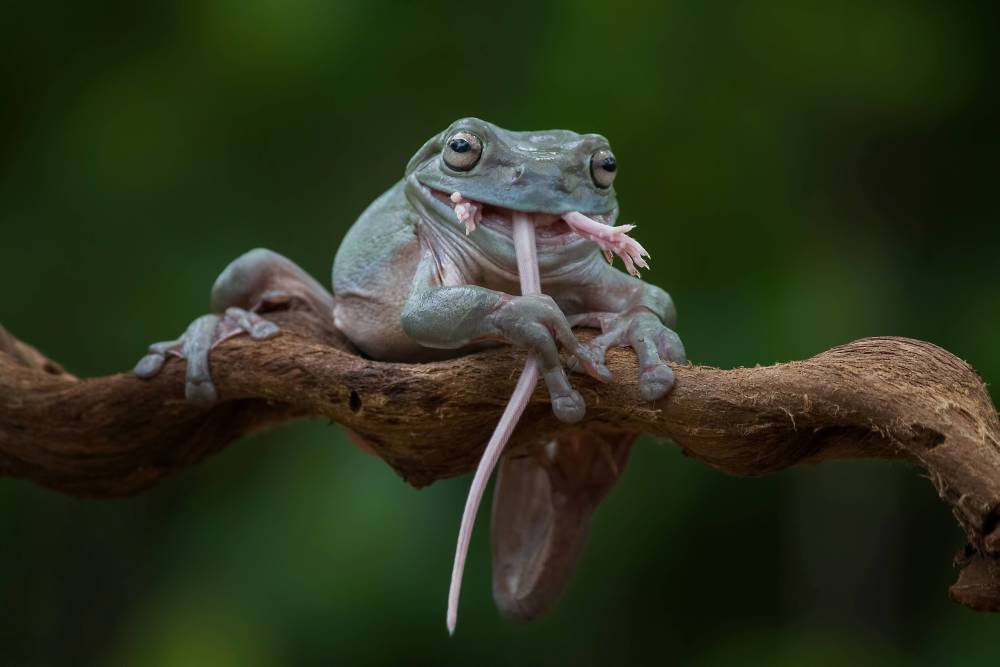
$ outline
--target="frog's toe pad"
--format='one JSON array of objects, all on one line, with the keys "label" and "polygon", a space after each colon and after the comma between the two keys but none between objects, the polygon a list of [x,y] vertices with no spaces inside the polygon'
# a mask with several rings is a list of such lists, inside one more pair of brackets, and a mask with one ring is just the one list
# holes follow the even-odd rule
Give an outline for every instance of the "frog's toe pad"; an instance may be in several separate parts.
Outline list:
[{"label": "frog's toe pad", "polygon": [[150,353],[140,359],[133,369],[134,374],[141,378],[145,379],[155,376],[161,369],[165,362],[165,355],[157,353]]},{"label": "frog's toe pad", "polygon": [[218,399],[218,393],[213,383],[209,380],[204,380],[200,381],[190,381],[185,384],[185,397],[188,402],[199,407],[208,407],[214,404]]},{"label": "frog's toe pad", "polygon": [[671,330],[666,329],[657,341],[657,346],[661,356],[670,361],[680,364],[688,364],[685,348],[678,335]]},{"label": "frog's toe pad", "polygon": [[265,320],[254,325],[249,332],[250,336],[256,340],[265,340],[273,337],[280,333],[280,328],[272,322]]},{"label": "frog's toe pad", "polygon": [[553,412],[558,419],[566,423],[572,423],[579,422],[585,416],[586,410],[585,402],[581,395],[576,391],[572,391],[569,395],[557,396],[552,397],[551,402]]},{"label": "frog's toe pad", "polygon": [[657,400],[667,394],[674,384],[675,376],[672,370],[667,366],[663,364],[660,364],[644,369],[640,372],[639,383],[640,393],[643,399],[651,401]]}]

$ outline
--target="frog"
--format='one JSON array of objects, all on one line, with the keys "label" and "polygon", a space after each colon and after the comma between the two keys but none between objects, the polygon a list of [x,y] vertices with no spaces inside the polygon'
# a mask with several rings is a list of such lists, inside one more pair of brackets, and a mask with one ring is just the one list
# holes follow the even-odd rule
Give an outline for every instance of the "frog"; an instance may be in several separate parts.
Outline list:
[{"label": "frog", "polygon": [[[408,162],[402,178],[369,205],[349,229],[334,256],[331,292],[288,258],[265,248],[252,249],[229,264],[214,282],[210,298],[211,312],[194,320],[179,338],[152,344],[133,370],[141,378],[154,377],[171,357],[185,361],[185,400],[208,407],[220,399],[211,377],[210,350],[236,335],[263,341],[280,335],[280,328],[265,317],[268,310],[295,299],[331,316],[336,326],[363,356],[380,361],[418,363],[450,359],[502,344],[525,349],[536,358],[557,420],[578,423],[586,416],[585,402],[566,372],[583,372],[601,382],[615,381],[604,360],[609,347],[630,347],[638,358],[638,387],[641,400],[656,401],[670,392],[676,378],[670,365],[687,363],[686,351],[676,331],[677,310],[669,293],[640,279],[636,264],[647,266],[636,254],[635,263],[623,254],[628,273],[614,268],[609,244],[599,245],[573,221],[581,219],[617,235],[619,209],[614,184],[620,167],[606,137],[567,130],[510,131],[475,117],[459,119],[427,140]],[[492,509],[493,598],[504,618],[528,622],[551,610],[564,593],[586,541],[593,512],[621,475],[636,435],[598,429],[581,429],[524,453],[505,455],[499,464]],[[540,293],[520,295],[517,256],[512,238],[513,218],[529,214],[534,225]],[[599,333],[583,343],[573,330],[579,327],[597,328]]]}]

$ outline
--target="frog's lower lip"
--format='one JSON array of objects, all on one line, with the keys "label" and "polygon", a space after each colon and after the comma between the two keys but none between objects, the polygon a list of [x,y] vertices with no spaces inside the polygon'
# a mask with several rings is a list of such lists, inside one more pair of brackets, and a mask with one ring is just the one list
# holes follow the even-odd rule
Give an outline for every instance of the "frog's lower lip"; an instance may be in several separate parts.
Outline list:
[{"label": "frog's lower lip", "polygon": [[[530,213],[536,228],[536,240],[539,244],[564,245],[582,239],[558,214],[525,211],[515,211]],[[512,218],[515,210],[470,199],[463,200],[481,207],[482,219],[478,224],[512,238]],[[460,225],[454,210],[457,205],[447,193],[423,186],[436,202],[451,211],[456,225]],[[590,217],[606,224],[611,214],[597,214]]]}]

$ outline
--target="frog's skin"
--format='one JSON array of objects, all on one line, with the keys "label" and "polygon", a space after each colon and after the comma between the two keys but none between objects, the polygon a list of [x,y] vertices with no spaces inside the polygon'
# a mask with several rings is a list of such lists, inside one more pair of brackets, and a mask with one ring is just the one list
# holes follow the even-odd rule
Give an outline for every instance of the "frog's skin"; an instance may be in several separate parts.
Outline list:
[{"label": "frog's skin", "polygon": [[[673,329],[677,313],[667,292],[612,268],[592,242],[572,232],[558,216],[574,210],[613,226],[619,211],[613,187],[600,187],[592,173],[591,156],[610,145],[603,136],[566,131],[512,132],[475,118],[464,118],[425,143],[407,165],[404,178],[373,202],[349,230],[336,255],[333,270],[334,298],[291,261],[266,249],[253,250],[234,261],[220,276],[212,290],[212,313],[196,320],[180,339],[153,345],[135,369],[143,378],[157,373],[168,354],[187,359],[187,398],[202,405],[217,400],[209,371],[208,354],[221,340],[244,332],[259,340],[279,334],[277,327],[255,313],[267,304],[297,298],[319,309],[332,308],[336,324],[363,353],[377,360],[417,362],[457,356],[501,341],[526,348],[538,356],[555,415],[568,423],[584,417],[585,403],[570,384],[557,353],[560,346],[571,353],[576,364],[603,381],[612,380],[603,358],[609,346],[632,346],[640,361],[639,388],[644,399],[655,400],[670,390],[675,376],[665,361],[684,362],[686,353]],[[495,495],[493,517],[494,595],[501,612],[512,618],[528,621],[551,607],[564,589],[586,535],[591,512],[617,479],[633,438],[587,432],[564,442],[550,442],[537,455],[503,461]],[[535,223],[542,295],[519,296],[517,265],[511,235],[511,210],[530,212]],[[445,162],[455,156],[449,141],[461,132],[474,134],[483,147],[478,162],[463,172]],[[451,193],[482,204],[482,221],[469,235],[457,218]],[[570,329],[578,325],[600,326],[602,334],[581,345]]]}]

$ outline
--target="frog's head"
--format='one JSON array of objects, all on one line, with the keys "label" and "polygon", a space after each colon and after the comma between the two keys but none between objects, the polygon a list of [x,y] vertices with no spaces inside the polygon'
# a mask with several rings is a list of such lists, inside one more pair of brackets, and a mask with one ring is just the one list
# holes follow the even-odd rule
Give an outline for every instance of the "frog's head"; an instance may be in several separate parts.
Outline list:
[{"label": "frog's head", "polygon": [[459,192],[463,199],[481,206],[482,229],[471,233],[470,241],[484,249],[509,244],[512,211],[533,212],[540,252],[576,244],[579,239],[560,218],[568,212],[578,211],[607,224],[614,224],[618,209],[613,184],[617,165],[606,138],[597,134],[579,134],[565,130],[511,132],[477,118],[463,118],[427,142],[410,161],[406,169],[407,193],[409,199],[428,217],[455,230],[463,229],[457,220],[451,195]]}]

